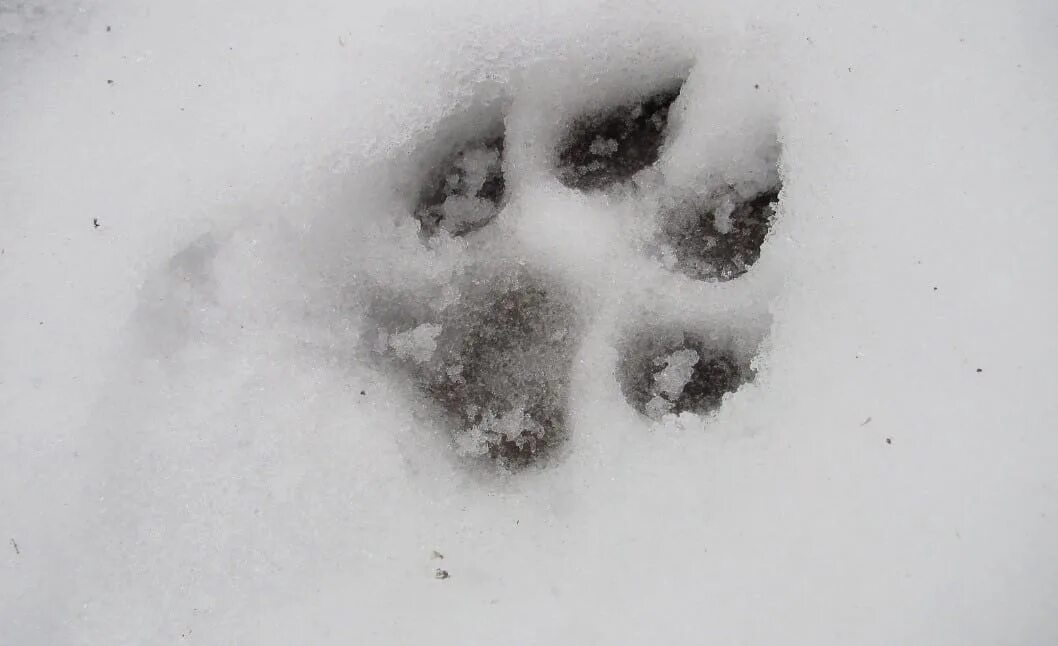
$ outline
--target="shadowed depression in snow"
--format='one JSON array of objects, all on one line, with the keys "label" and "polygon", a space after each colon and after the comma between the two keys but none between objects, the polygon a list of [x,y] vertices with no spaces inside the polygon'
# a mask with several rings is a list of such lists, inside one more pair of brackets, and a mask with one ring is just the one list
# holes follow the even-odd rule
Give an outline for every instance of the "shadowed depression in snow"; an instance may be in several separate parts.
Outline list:
[{"label": "shadowed depression in snow", "polygon": [[[377,319],[382,334],[371,343],[383,354],[392,358],[427,397],[448,429],[457,455],[491,460],[507,470],[545,463],[570,439],[571,365],[582,339],[581,323],[598,324],[583,304],[559,293],[574,293],[583,275],[545,276],[547,261],[528,254],[496,229],[517,213],[505,214],[512,181],[505,176],[503,118],[462,119],[460,130],[434,133],[439,145],[420,146],[428,164],[412,215],[429,249],[447,240],[467,238],[469,242],[453,247],[474,278],[427,283],[421,296],[377,285],[379,298],[406,315]],[[680,96],[681,83],[652,93],[639,93],[630,85],[626,100],[593,113],[575,115],[563,124],[554,153],[556,178],[570,188],[597,193],[615,189],[614,197],[638,205],[644,221],[631,228],[655,231],[640,247],[671,272],[670,282],[680,274],[705,282],[729,281],[745,273],[758,257],[776,212],[780,189],[774,183],[761,190],[738,185],[669,185],[656,169],[670,134],[669,117]],[[612,373],[628,406],[647,419],[659,420],[668,414],[708,414],[722,405],[723,397],[753,378],[749,356],[737,356],[728,348],[712,346],[703,340],[715,336],[704,321],[701,328],[674,333],[662,312],[655,312],[656,324],[638,330],[618,346],[619,360]],[[651,168],[661,180],[630,191],[623,186]],[[432,309],[424,306],[437,291],[455,290],[449,302]],[[772,178],[777,155],[759,160]],[[515,260],[518,269],[496,269],[494,262]],[[758,190],[744,197],[739,191]]]}]

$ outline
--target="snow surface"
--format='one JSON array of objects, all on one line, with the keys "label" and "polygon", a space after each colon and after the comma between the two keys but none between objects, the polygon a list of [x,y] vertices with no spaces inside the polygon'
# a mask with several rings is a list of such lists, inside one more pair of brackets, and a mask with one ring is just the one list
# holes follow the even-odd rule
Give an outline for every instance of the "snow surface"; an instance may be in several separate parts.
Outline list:
[{"label": "snow surface", "polygon": [[[1058,644],[1058,340],[1054,292],[1058,157],[1058,14],[1051,3],[911,2],[789,5],[771,2],[332,2],[0,2],[0,540],[0,642],[5,644],[430,643]],[[453,313],[524,269],[565,290],[570,309],[569,438],[551,460],[509,473],[463,456],[414,382],[415,370],[447,346]],[[743,276],[721,283],[692,280],[649,252],[647,215],[665,192],[729,186],[744,196],[782,180],[780,209],[758,261]],[[711,413],[648,420],[624,401],[616,368],[624,343],[671,325],[703,330],[752,361],[756,376]],[[570,118],[685,79],[658,164],[635,177],[636,190],[578,192],[555,179],[552,154]],[[473,235],[424,238],[412,213],[422,180],[452,146],[502,121],[508,198],[496,219]]]}]

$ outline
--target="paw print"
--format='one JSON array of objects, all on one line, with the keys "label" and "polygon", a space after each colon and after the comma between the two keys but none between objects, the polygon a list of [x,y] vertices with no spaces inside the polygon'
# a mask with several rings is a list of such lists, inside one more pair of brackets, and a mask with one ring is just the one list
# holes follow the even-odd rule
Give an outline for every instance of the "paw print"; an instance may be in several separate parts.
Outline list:
[{"label": "paw print", "polygon": [[[457,454],[512,470],[553,460],[570,434],[572,371],[586,334],[605,327],[617,358],[607,378],[633,413],[655,421],[669,414],[707,414],[721,406],[725,396],[755,378],[752,361],[766,333],[766,310],[738,280],[756,263],[775,216],[780,194],[777,145],[763,148],[752,172],[741,177],[703,168],[696,181],[672,180],[666,170],[666,153],[683,134],[672,118],[688,107],[682,78],[645,89],[631,88],[621,100],[554,119],[529,119],[529,124],[551,123],[552,132],[535,133],[509,114],[478,120],[482,127],[443,132],[420,150],[424,168],[406,209],[406,224],[413,221],[418,240],[402,263],[421,263],[420,281],[413,286],[382,286],[367,308],[368,340],[380,362],[397,369],[427,401],[431,419],[444,421]],[[598,252],[585,245],[584,258],[556,258],[554,254],[578,255],[575,243],[547,244],[533,193],[546,192],[551,204],[568,202],[595,213],[614,212]],[[511,146],[527,138],[552,142],[540,173],[526,173],[511,161]]]}]

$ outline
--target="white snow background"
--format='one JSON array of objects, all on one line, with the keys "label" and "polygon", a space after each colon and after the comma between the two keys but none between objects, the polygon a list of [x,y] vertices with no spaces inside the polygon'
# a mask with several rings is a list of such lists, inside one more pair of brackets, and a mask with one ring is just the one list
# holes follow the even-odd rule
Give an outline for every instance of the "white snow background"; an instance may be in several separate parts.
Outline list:
[{"label": "white snow background", "polygon": [[[1058,312],[1055,305],[1058,149],[1058,12],[1051,3],[916,2],[854,3],[546,1],[533,3],[308,1],[0,2],[0,644],[1058,644]],[[561,271],[619,297],[636,272],[598,277],[620,235],[602,209],[534,176],[552,124],[582,100],[690,69],[684,142],[665,160],[674,176],[747,163],[741,146],[772,127],[781,144],[781,214],[749,275],[770,327],[754,381],[728,397],[715,415],[646,422],[625,405],[613,375],[614,348],[603,333],[588,337],[575,360],[571,444],[560,461],[507,476],[466,467],[424,417],[402,376],[378,370],[354,350],[363,327],[356,286],[369,279],[401,288],[420,249],[392,218],[412,151],[450,121],[490,100],[503,105],[524,190],[503,218]],[[690,287],[658,297],[693,303],[700,294]],[[454,261],[440,252],[427,265],[446,272]]]}]

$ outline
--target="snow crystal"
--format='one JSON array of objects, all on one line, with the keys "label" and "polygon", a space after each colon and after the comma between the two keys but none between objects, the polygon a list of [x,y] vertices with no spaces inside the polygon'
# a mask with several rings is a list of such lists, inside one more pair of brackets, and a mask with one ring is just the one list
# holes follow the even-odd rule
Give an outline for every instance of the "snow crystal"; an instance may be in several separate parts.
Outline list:
[{"label": "snow crystal", "polygon": [[425,363],[431,359],[436,349],[438,336],[443,328],[439,325],[433,324],[422,324],[416,328],[388,336],[387,341],[388,345],[399,357],[413,360],[418,363]]},{"label": "snow crystal", "polygon": [[662,369],[653,375],[654,385],[659,394],[670,400],[678,399],[687,383],[691,379],[694,369],[700,358],[696,351],[688,348],[674,352],[666,357],[655,360],[655,365],[664,365]]}]

